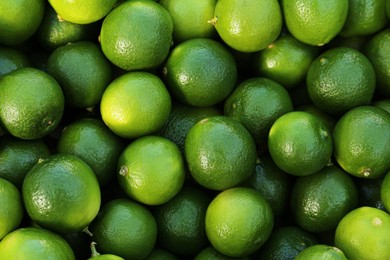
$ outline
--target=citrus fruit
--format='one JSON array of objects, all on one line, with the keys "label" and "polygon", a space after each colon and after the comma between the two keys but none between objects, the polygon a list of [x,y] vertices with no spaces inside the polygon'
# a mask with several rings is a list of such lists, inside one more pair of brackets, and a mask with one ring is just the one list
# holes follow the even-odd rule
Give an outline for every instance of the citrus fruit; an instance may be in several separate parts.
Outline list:
[{"label": "citrus fruit", "polygon": [[223,190],[238,185],[250,176],[254,172],[256,161],[256,147],[254,142],[249,133],[242,124],[235,120],[225,116],[213,116],[204,119],[195,124],[189,131],[185,140],[185,158],[191,175],[197,183],[209,189],[216,190]]},{"label": "citrus fruit", "polygon": [[383,176],[390,168],[390,114],[382,109],[372,106],[361,106],[350,110],[341,117],[337,122],[333,133],[334,147],[334,156],[338,164],[347,172],[355,176],[362,178],[375,178]]},{"label": "citrus fruit", "polygon": [[256,143],[262,143],[267,139],[269,130],[277,118],[284,114],[293,110],[293,107],[291,99],[286,89],[277,82],[270,79],[259,77],[255,77],[253,78],[249,78],[240,83],[227,98],[224,102],[224,114],[227,116],[237,120],[242,123],[251,134]]},{"label": "citrus fruit", "polygon": [[222,115],[222,111],[217,106],[203,107],[196,107],[188,105],[183,104],[178,102],[173,102],[171,112],[164,126],[160,130],[157,134],[172,141],[177,144],[182,153],[184,150],[184,145],[185,139],[190,129],[194,124],[203,119],[210,116]]},{"label": "citrus fruit", "polygon": [[346,47],[338,47],[327,51],[319,55],[311,65],[308,71],[306,80],[308,93],[310,98],[314,104],[324,111],[331,114],[339,115],[354,107],[362,105],[368,105],[371,101],[374,94],[376,82],[374,69],[371,63],[365,55],[355,49]]},{"label": "citrus fruit", "polygon": [[205,223],[206,234],[213,247],[223,254],[233,257],[242,257],[250,255],[259,249],[267,240],[272,232],[274,220],[272,210],[268,202],[262,196],[259,192],[251,188],[243,187],[234,187],[220,192],[211,202],[208,207],[206,212]]},{"label": "citrus fruit", "polygon": [[21,188],[23,180],[28,171],[37,163],[39,159],[49,156],[50,152],[48,147],[41,139],[35,140],[25,140],[14,137],[10,135],[0,136],[0,161],[2,162],[0,165],[0,178],[4,178],[14,184],[16,187]]},{"label": "citrus fruit", "polygon": [[380,99],[373,102],[372,105],[380,108],[388,112],[389,114],[390,112],[390,98],[388,99]]},{"label": "citrus fruit", "polygon": [[261,1],[253,0],[238,1],[230,0],[218,0],[215,6],[214,17],[210,22],[214,25],[216,30],[223,41],[232,48],[241,52],[255,52],[265,48],[279,36],[282,28],[282,15],[280,6],[278,1],[274,0],[265,0]]},{"label": "citrus fruit", "polygon": [[177,145],[165,138],[159,136],[149,135],[137,139],[130,143],[122,152],[118,160],[118,179],[119,183],[125,192],[132,198],[144,204],[151,205],[159,205],[167,202],[177,194],[183,186],[185,177],[185,166],[184,159]]},{"label": "citrus fruit", "polygon": [[271,79],[279,83],[286,88],[292,88],[304,82],[307,71],[310,65],[317,56],[319,50],[318,48],[301,42],[295,38],[290,34],[286,33],[277,38],[274,42],[270,44],[264,49],[260,51],[253,56],[253,69],[256,75],[257,75]]},{"label": "citrus fruit", "polygon": [[381,198],[381,187],[383,182],[383,178],[369,179],[362,178],[359,178],[355,179],[356,186],[358,190],[359,206],[368,206],[377,208],[382,210],[386,210],[383,202]]},{"label": "citrus fruit", "polygon": [[390,170],[385,176],[383,179],[383,181],[380,187],[380,197],[382,201],[387,212],[390,212]]},{"label": "citrus fruit", "polygon": [[234,58],[227,48],[216,40],[205,38],[194,38],[181,43],[173,48],[168,57],[163,70],[163,76],[169,89],[173,96],[177,98],[182,103],[194,106],[211,106],[220,103],[228,96],[235,86],[237,75],[237,67]]},{"label": "citrus fruit", "polygon": [[110,129],[116,134],[125,138],[135,138],[154,133],[161,129],[164,125],[170,113],[171,107],[171,98],[169,93],[161,79],[155,75],[148,72],[128,72],[123,75],[118,77],[110,83],[104,92],[101,99],[100,108],[102,119]]},{"label": "citrus fruit", "polygon": [[371,62],[374,68],[376,76],[376,85],[377,89],[380,93],[390,97],[390,76],[389,72],[390,68],[390,28],[385,30],[381,31],[371,37],[368,41],[364,49],[364,52]]},{"label": "citrus fruit", "polygon": [[317,244],[308,247],[299,253],[294,259],[299,260],[321,259],[334,260],[347,260],[346,256],[345,255],[339,248],[332,246],[324,244]]},{"label": "citrus fruit", "polygon": [[217,0],[189,0],[185,1],[179,0],[160,0],[158,3],[168,10],[172,18],[173,24],[173,40],[176,44],[183,41],[194,38],[214,38],[216,33],[215,28],[208,22],[214,14],[214,10]]},{"label": "citrus fruit", "polygon": [[64,97],[61,88],[55,79],[47,73],[34,68],[26,67],[14,71],[0,78],[0,96],[5,98],[0,99],[0,122],[2,128],[14,136],[23,139],[38,139],[45,136],[54,130],[57,126],[62,118],[64,107]]},{"label": "citrus fruit", "polygon": [[289,226],[282,226],[274,229],[266,243],[264,244],[256,254],[262,259],[276,260],[279,259],[293,259],[301,252],[305,249],[311,246],[315,245],[319,243],[319,239],[313,234],[297,226]]},{"label": "citrus fruit", "polygon": [[72,260],[76,259],[74,253],[68,243],[58,234],[43,228],[29,227],[26,227],[17,229],[10,233],[0,241],[0,260],[13,259],[55,259]]},{"label": "citrus fruit", "polygon": [[97,252],[96,247],[96,243],[95,242],[91,242],[91,257],[86,260],[124,260],[124,258],[111,254],[101,254]]},{"label": "citrus fruit", "polygon": [[0,76],[2,76],[20,68],[27,67],[31,66],[30,65],[30,61],[28,57],[24,52],[20,51],[17,49],[12,47],[0,46]]},{"label": "citrus fruit", "polygon": [[386,259],[390,258],[390,215],[382,210],[370,207],[360,207],[346,214],[339,223],[335,232],[335,246],[342,250],[348,259],[354,260],[355,259]]},{"label": "citrus fruit", "polygon": [[273,160],[277,166],[287,173],[298,176],[306,176],[316,173],[329,163],[332,153],[332,136],[328,129],[320,119],[307,112],[301,111],[293,111],[285,114],[278,118],[271,127],[268,138],[268,150]]},{"label": "citrus fruit", "polygon": [[100,186],[104,186],[114,178],[118,159],[124,147],[124,145],[121,139],[111,131],[108,128],[100,119],[92,118],[82,118],[71,123],[64,127],[58,139],[56,149],[58,153],[65,153],[77,156],[89,164],[96,175],[99,182]]},{"label": "citrus fruit", "polygon": [[340,220],[350,211],[358,206],[358,193],[354,182],[350,175],[346,173],[336,166],[328,166],[313,175],[299,177],[294,184],[291,194],[291,210],[295,221],[299,226],[308,231],[314,233],[322,233],[334,231]]},{"label": "citrus fruit", "polygon": [[59,47],[71,42],[75,42],[87,40],[96,40],[100,28],[97,23],[87,24],[78,24],[63,20],[58,15],[51,5],[47,2],[45,9],[45,13],[42,21],[36,33],[36,40],[45,50],[52,51]]},{"label": "citrus fruit", "polygon": [[86,228],[89,224],[96,216],[100,208],[100,188],[96,176],[88,164],[74,155],[64,154],[55,154],[41,160],[34,166],[30,170],[25,177],[22,188],[22,195],[24,204],[27,212],[30,218],[39,225],[48,229],[61,233],[68,233],[80,231]]},{"label": "citrus fruit", "polygon": [[168,11],[159,4],[153,1],[134,0],[132,1],[124,1],[110,12],[105,18],[101,27],[100,38],[101,47],[103,52],[112,63],[121,68],[127,70],[138,70],[154,68],[162,64],[168,55],[172,40],[173,24],[172,19]]},{"label": "citrus fruit", "polygon": [[32,1],[28,0],[20,0],[16,1],[2,1],[0,4],[0,10],[7,10],[0,13],[0,44],[5,45],[11,46],[20,44],[30,39],[37,30],[42,20],[44,15],[45,5],[45,1],[43,0]]},{"label": "citrus fruit", "polygon": [[95,22],[101,19],[107,15],[119,0],[49,0],[50,4],[60,17],[65,20],[73,23],[82,24],[87,24]]},{"label": "citrus fruit", "polygon": [[113,254],[126,259],[144,259],[154,248],[157,236],[157,226],[156,221],[149,209],[142,205],[129,199],[116,199],[109,202],[103,206],[99,214],[90,225],[89,229],[93,235],[93,239],[96,243],[97,250],[102,254]]},{"label": "citrus fruit", "polygon": [[268,201],[271,207],[275,217],[281,217],[285,213],[286,213],[289,206],[290,197],[292,186],[293,180],[292,176],[284,172],[279,168],[278,168],[269,155],[264,155],[257,159],[255,171],[243,184],[255,189],[260,192],[263,197]]},{"label": "citrus fruit", "polygon": [[295,38],[304,43],[316,46],[321,46],[326,44],[332,40],[342,29],[347,18],[349,2],[348,0],[322,0],[318,1],[302,0],[282,0],[281,4],[284,16],[285,24],[288,30]]},{"label": "citrus fruit", "polygon": [[21,223],[23,216],[24,212],[24,208],[21,195],[17,187],[10,182],[5,179],[0,178],[0,202],[2,206],[0,210],[0,241],[9,233],[18,227]]},{"label": "citrus fruit", "polygon": [[66,105],[70,107],[87,108],[95,106],[100,100],[105,89],[111,81],[112,72],[110,63],[106,58],[97,44],[89,41],[79,41],[81,42],[71,43],[59,47],[52,52],[48,58],[47,63],[47,72],[54,77],[63,89]]},{"label": "citrus fruit", "polygon": [[379,31],[385,27],[388,22],[388,19],[386,13],[386,0],[349,0],[348,11],[348,15],[342,30],[341,29],[340,35],[344,37],[348,37],[361,36],[371,35]]},{"label": "citrus fruit", "polygon": [[211,200],[209,194],[197,188],[188,186],[184,186],[177,195],[165,204],[157,206],[154,210],[154,215],[156,219],[158,227],[158,236],[157,243],[163,248],[177,255],[190,255],[198,253],[202,249],[209,244],[206,234],[204,222],[207,208]]},{"label": "citrus fruit", "polygon": [[247,257],[233,257],[227,256],[223,254],[218,251],[213,247],[211,246],[207,246],[209,247],[206,247],[197,254],[195,255],[194,260],[235,260],[233,259],[247,260],[251,258]]}]

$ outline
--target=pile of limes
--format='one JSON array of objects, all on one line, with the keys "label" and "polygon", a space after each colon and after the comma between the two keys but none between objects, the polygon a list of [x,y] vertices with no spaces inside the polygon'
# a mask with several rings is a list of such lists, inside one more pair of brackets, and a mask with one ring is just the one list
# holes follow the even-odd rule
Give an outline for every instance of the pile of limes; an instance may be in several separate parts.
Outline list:
[{"label": "pile of limes", "polygon": [[72,259],[296,259],[300,260],[323,259],[390,259],[390,0],[64,0],[0,1],[0,260]]}]

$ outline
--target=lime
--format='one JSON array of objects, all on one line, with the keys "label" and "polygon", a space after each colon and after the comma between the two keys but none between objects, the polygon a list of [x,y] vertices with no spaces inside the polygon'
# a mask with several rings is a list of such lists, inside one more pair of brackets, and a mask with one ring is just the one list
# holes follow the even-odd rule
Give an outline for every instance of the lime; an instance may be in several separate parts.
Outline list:
[{"label": "lime", "polygon": [[167,9],[171,16],[173,21],[173,42],[178,43],[189,39],[196,38],[214,38],[216,34],[215,28],[208,22],[214,14],[215,5],[218,0],[189,0],[185,1],[179,0],[160,0],[159,2],[163,7]]},{"label": "lime", "polygon": [[317,259],[336,260],[347,260],[347,259],[345,255],[339,248],[332,246],[324,244],[317,244],[308,247],[299,253],[294,259],[297,260],[306,260]]},{"label": "lime", "polygon": [[116,134],[125,138],[134,138],[158,132],[163,127],[170,113],[171,107],[171,98],[169,93],[161,79],[155,75],[148,72],[128,72],[123,75],[118,77],[110,83],[104,92],[101,99],[100,108],[102,119],[110,129]]},{"label": "lime", "polygon": [[24,208],[21,195],[17,187],[10,182],[5,179],[0,178],[0,203],[2,206],[0,210],[0,241],[9,233],[18,227],[21,223],[23,216],[24,212]]},{"label": "lime", "polygon": [[13,259],[51,259],[72,260],[76,259],[74,254],[69,244],[58,234],[43,228],[29,227],[17,229],[10,233],[0,241],[0,260]]},{"label": "lime", "polygon": [[286,88],[293,88],[304,82],[308,70],[310,65],[318,55],[319,50],[318,48],[301,42],[295,38],[290,34],[287,33],[282,35],[272,43],[270,44],[264,49],[255,54],[252,59],[253,64],[252,66],[255,73],[257,75],[271,79],[279,83]]},{"label": "lime", "polygon": [[88,108],[97,105],[105,89],[111,81],[112,72],[110,63],[106,58],[97,44],[89,41],[79,41],[81,42],[71,43],[59,47],[52,52],[48,58],[47,63],[47,72],[52,75],[62,87],[65,97],[65,102],[68,107]]},{"label": "lime", "polygon": [[293,107],[291,99],[286,89],[278,83],[270,79],[259,77],[255,77],[253,78],[249,78],[240,83],[228,97],[224,103],[224,114],[227,116],[237,120],[242,123],[251,134],[257,144],[263,143],[267,139],[269,131],[273,123],[282,115],[293,110]]},{"label": "lime", "polygon": [[213,247],[212,246],[208,246],[195,255],[194,260],[236,260],[241,259],[239,260],[244,260],[251,259],[248,257],[233,257],[227,256],[223,254],[218,251]]},{"label": "lime", "polygon": [[35,140],[25,140],[14,137],[10,135],[0,136],[0,161],[2,162],[0,165],[0,178],[4,178],[14,184],[16,187],[21,188],[24,178],[28,171],[37,163],[39,159],[49,156],[50,152],[48,147],[41,139]]},{"label": "lime", "polygon": [[355,176],[362,178],[375,178],[383,176],[390,168],[390,114],[382,109],[372,106],[361,106],[350,110],[341,117],[337,122],[333,133],[334,145],[334,156],[338,164],[347,172]]},{"label": "lime", "polygon": [[76,155],[87,163],[88,163],[96,175],[99,182],[100,186],[104,186],[114,178],[118,159],[124,147],[122,140],[116,135],[103,123],[101,119],[91,118],[82,118],[84,119],[77,120],[64,127],[58,139],[56,148],[58,153],[66,153]]},{"label": "lime", "polygon": [[86,260],[125,260],[124,258],[111,254],[103,254],[103,255],[97,252],[95,244],[97,243],[93,242],[91,244],[91,248],[92,254],[91,252],[91,257]]},{"label": "lime", "polygon": [[383,202],[385,208],[390,214],[390,170],[385,176],[383,179],[383,181],[380,187],[380,197]]},{"label": "lime", "polygon": [[225,116],[213,116],[204,119],[195,124],[190,130],[185,140],[185,157],[191,175],[197,183],[209,189],[216,190],[223,190],[238,185],[250,176],[254,172],[256,161],[256,146],[251,136],[242,124],[235,120]]},{"label": "lime", "polygon": [[305,230],[315,233],[322,233],[334,231],[340,220],[350,211],[358,206],[358,193],[354,182],[350,175],[346,173],[336,166],[328,166],[313,175],[299,177],[294,184],[291,194],[291,211],[296,223]]},{"label": "lime", "polygon": [[127,70],[137,70],[148,69],[156,67],[163,63],[167,56],[172,42],[173,22],[169,12],[161,5],[153,1],[134,0],[132,1],[124,1],[110,12],[105,18],[101,27],[100,38],[101,47],[103,52],[112,63],[121,68]]},{"label": "lime", "polygon": [[341,29],[340,35],[344,37],[364,36],[371,35],[381,30],[385,27],[388,22],[386,11],[386,0],[349,0],[348,11],[348,15],[342,30]]},{"label": "lime", "polygon": [[335,232],[335,246],[342,250],[348,259],[354,260],[355,259],[390,259],[390,215],[382,210],[370,207],[360,207],[353,210],[343,217],[339,223]]},{"label": "lime", "polygon": [[107,15],[118,1],[119,0],[49,0],[50,4],[60,17],[65,20],[74,23],[83,24],[87,24],[95,22],[101,19]]},{"label": "lime", "polygon": [[0,14],[0,44],[14,46],[23,43],[32,37],[37,30],[44,16],[45,4],[44,0],[29,1],[31,0],[19,0],[17,1],[1,1],[0,6],[0,10],[4,10]]},{"label": "lime", "polygon": [[300,0],[282,0],[281,4],[284,16],[284,21],[289,32],[300,41],[307,44],[318,46],[324,45],[331,41],[342,29],[347,18],[349,2],[348,0],[332,0],[322,1]]},{"label": "lime", "polygon": [[99,214],[90,225],[89,229],[93,235],[93,239],[96,243],[97,250],[103,254],[113,254],[126,259],[144,259],[154,248],[157,236],[157,226],[156,221],[149,209],[142,205],[129,199],[116,199],[109,202],[103,206]]},{"label": "lime", "polygon": [[173,254],[166,250],[162,249],[158,247],[155,247],[149,255],[145,258],[143,259],[148,260],[177,260],[180,259]]},{"label": "lime", "polygon": [[390,98],[388,99],[380,99],[373,102],[372,105],[380,108],[390,113]]},{"label": "lime", "polygon": [[148,135],[137,139],[130,143],[123,151],[118,160],[118,180],[120,185],[126,193],[128,195],[135,200],[148,205],[160,205],[169,201],[180,191],[184,183],[185,175],[185,166],[184,159],[177,145],[165,138],[158,136]]},{"label": "lime", "polygon": [[332,133],[335,125],[337,121],[336,117],[325,112],[313,104],[307,104],[296,108],[296,110],[301,111],[307,112],[315,116],[323,122],[327,127],[330,133]]},{"label": "lime", "polygon": [[356,49],[345,47],[338,47],[327,51],[319,55],[311,65],[308,71],[306,80],[308,93],[312,102],[322,110],[330,114],[339,115],[354,107],[362,105],[368,105],[372,100],[374,93],[376,84],[374,68],[368,58]]},{"label": "lime", "polygon": [[269,132],[268,143],[269,152],[273,160],[277,166],[287,173],[298,176],[306,176],[316,173],[329,163],[332,153],[333,142],[331,134],[326,126],[322,121],[310,113],[302,111],[293,111],[285,114],[278,118],[272,126]]},{"label": "lime", "polygon": [[64,107],[64,97],[61,88],[54,78],[47,73],[34,68],[26,67],[14,71],[0,78],[0,96],[5,98],[0,99],[0,123],[4,129],[14,136],[23,139],[38,139],[45,136],[54,130],[57,126],[62,118]]},{"label": "lime", "polygon": [[31,65],[30,61],[28,57],[24,52],[20,51],[17,49],[12,47],[0,46],[0,77],[13,71],[21,68],[28,67]]},{"label": "lime", "polygon": [[237,75],[237,67],[233,56],[227,48],[216,40],[205,38],[194,38],[181,43],[173,48],[168,57],[165,65],[163,69],[163,75],[172,95],[176,97],[180,102],[194,106],[211,106],[222,102],[231,92],[235,86]]},{"label": "lime", "polygon": [[274,222],[272,210],[267,200],[265,200],[259,192],[251,188],[241,187],[234,187],[220,192],[211,202],[208,207],[206,212],[205,223],[206,234],[214,248],[223,254],[233,257],[242,257],[250,255],[259,249],[268,239],[272,231]]},{"label": "lime", "polygon": [[214,25],[216,30],[223,41],[232,48],[241,52],[255,52],[264,49],[278,37],[282,28],[282,13],[278,0],[264,0],[260,1],[254,0],[237,1],[233,0],[219,0],[216,4],[214,13],[214,17],[210,22]]},{"label": "lime", "polygon": [[90,167],[84,161],[73,155],[65,154],[56,154],[39,161],[27,174],[24,180],[22,188],[22,196],[26,210],[30,218],[39,225],[51,230],[62,233],[68,233],[80,231],[86,228],[89,224],[96,216],[100,208],[100,188],[96,176]]}]

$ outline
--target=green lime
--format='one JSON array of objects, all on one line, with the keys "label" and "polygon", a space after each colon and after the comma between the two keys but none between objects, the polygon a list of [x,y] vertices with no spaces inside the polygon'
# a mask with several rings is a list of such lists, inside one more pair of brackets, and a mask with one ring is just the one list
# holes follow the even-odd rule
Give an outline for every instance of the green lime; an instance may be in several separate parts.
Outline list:
[{"label": "green lime", "polygon": [[209,189],[216,190],[223,190],[238,185],[250,176],[253,172],[255,168],[257,152],[255,144],[251,136],[242,124],[235,120],[225,116],[213,116],[204,119],[195,124],[189,131],[185,140],[185,157],[191,175],[197,183]]},{"label": "green lime", "polygon": [[164,126],[160,130],[157,134],[170,140],[177,144],[180,150],[184,153],[184,145],[185,139],[190,129],[194,124],[203,119],[212,116],[218,115],[222,115],[222,111],[217,106],[203,107],[196,107],[188,105],[183,104],[178,102],[173,102],[171,112]]},{"label": "green lime", "polygon": [[368,207],[360,207],[351,211],[346,215],[342,219],[339,223],[335,232],[335,246],[342,250],[348,259],[354,260],[355,259],[390,259],[390,215],[384,211],[376,208]]},{"label": "green lime", "polygon": [[298,176],[306,176],[316,173],[328,164],[331,158],[333,145],[331,133],[324,123],[319,119],[310,113],[302,111],[293,111],[285,114],[278,118],[272,126],[269,132],[268,141],[268,150],[273,160],[277,166],[287,173]]},{"label": "green lime", "polygon": [[214,13],[214,17],[210,22],[214,25],[216,30],[223,41],[232,48],[241,52],[255,52],[264,49],[275,40],[276,40],[280,33],[282,28],[283,21],[281,9],[278,0],[265,0],[261,1],[253,0],[240,1],[230,0],[219,0],[216,4]]},{"label": "green lime", "polygon": [[338,164],[347,172],[355,176],[362,178],[377,178],[382,176],[389,171],[390,167],[390,114],[382,109],[372,106],[361,106],[350,110],[341,117],[337,122],[333,133],[334,147],[334,156]]},{"label": "green lime", "polygon": [[100,38],[101,47],[103,52],[112,63],[121,68],[127,70],[138,70],[154,68],[163,63],[169,52],[172,41],[173,24],[172,19],[168,11],[161,5],[153,1],[134,0],[132,1],[124,1],[110,12],[105,18],[101,27]]},{"label": "green lime", "polygon": [[57,0],[49,0],[49,3],[61,18],[67,21],[80,24],[87,24],[95,22],[101,19],[107,15],[119,0]]},{"label": "green lime", "polygon": [[196,38],[214,38],[216,34],[215,28],[208,22],[214,14],[215,5],[218,0],[189,0],[185,1],[179,0],[160,0],[159,2],[163,7],[167,9],[171,16],[173,21],[173,42],[178,43],[189,39]]},{"label": "green lime", "polygon": [[389,72],[390,68],[390,29],[385,29],[372,36],[368,41],[364,49],[365,54],[371,62],[375,71],[376,79],[376,87],[378,91],[388,97],[390,97],[390,76]]},{"label": "green lime", "polygon": [[138,203],[128,199],[116,199],[109,202],[103,206],[99,214],[90,225],[89,229],[93,234],[92,238],[96,243],[97,250],[103,254],[113,254],[121,257],[125,259],[142,259],[152,252],[156,242],[157,236],[157,224],[154,217],[148,208]]},{"label": "green lime", "polygon": [[308,70],[310,65],[318,55],[319,50],[318,48],[301,42],[295,38],[290,34],[283,34],[271,44],[270,44],[264,49],[255,54],[252,59],[253,64],[252,66],[255,73],[257,75],[271,79],[279,83],[286,88],[293,88],[304,82]]},{"label": "green lime", "polygon": [[31,1],[29,0],[19,0],[17,1],[1,1],[0,6],[0,10],[4,10],[0,14],[0,44],[7,45],[11,46],[16,45],[23,43],[32,37],[37,30],[44,16],[45,4],[46,1],[42,0]]},{"label": "green lime", "polygon": [[218,251],[213,247],[211,246],[207,246],[209,247],[206,247],[197,254],[195,255],[194,260],[238,260],[246,260],[251,259],[248,257],[233,257],[227,256],[223,254]]},{"label": "green lime", "polygon": [[17,229],[10,233],[0,241],[0,259],[52,259],[71,260],[75,260],[76,258],[69,244],[58,234],[42,228],[30,227],[26,227]]},{"label": "green lime", "polygon": [[358,206],[358,193],[354,182],[350,175],[335,166],[329,166],[312,175],[299,177],[294,184],[291,194],[291,211],[295,221],[299,226],[308,231],[314,233],[322,233],[334,231],[340,220],[350,211]]},{"label": "green lime", "polygon": [[173,48],[168,57],[163,70],[163,76],[171,93],[182,103],[194,106],[211,106],[222,102],[231,92],[235,86],[237,77],[237,67],[233,56],[227,48],[216,40],[205,38],[195,38],[183,42]]},{"label": "green lime", "polygon": [[103,93],[100,105],[101,116],[106,125],[116,134],[125,138],[135,138],[154,133],[160,130],[164,125],[169,116],[171,108],[171,97],[163,82],[160,78],[153,74],[146,72],[128,72],[118,77],[110,83]]},{"label": "green lime", "polygon": [[68,233],[80,231],[86,228],[96,216],[100,208],[101,196],[99,185],[96,176],[88,164],[76,156],[67,154],[56,154],[39,161],[27,174],[24,180],[22,188],[22,195],[24,204],[29,217],[36,223],[41,226],[60,233]]},{"label": "green lime", "polygon": [[9,233],[13,231],[14,229],[18,228],[21,223],[24,213],[24,208],[21,195],[17,187],[10,182],[5,179],[0,178],[0,204],[2,205],[0,211],[0,241]]},{"label": "green lime", "polygon": [[206,234],[204,222],[207,208],[211,200],[209,194],[197,188],[186,186],[184,186],[178,194],[166,203],[155,208],[154,213],[158,227],[158,236],[157,243],[163,248],[177,255],[190,255],[198,253],[202,249],[209,244]]},{"label": "green lime", "polygon": [[96,248],[96,244],[95,242],[91,242],[91,257],[86,260],[125,260],[124,258],[111,254],[101,254],[97,252]]},{"label": "green lime", "polygon": [[81,42],[71,43],[59,47],[52,52],[48,58],[47,63],[47,71],[55,78],[62,88],[65,96],[65,102],[68,107],[88,108],[95,106],[99,102],[104,91],[111,81],[112,76],[111,65],[102,52],[98,45],[89,41],[79,41]]},{"label": "green lime", "polygon": [[37,163],[39,159],[49,156],[50,152],[48,147],[41,139],[35,140],[24,140],[14,137],[10,135],[0,136],[0,161],[2,162],[0,165],[0,178],[3,178],[13,183],[16,187],[21,188],[24,178],[28,171]]},{"label": "green lime", "polygon": [[311,246],[318,244],[319,240],[316,236],[309,232],[304,230],[297,226],[283,226],[274,229],[266,243],[261,247],[257,254],[261,259],[276,260],[289,259],[293,259],[301,252],[305,249]]},{"label": "green lime", "polygon": [[34,68],[26,67],[14,71],[4,76],[0,77],[0,96],[5,98],[0,99],[0,122],[2,128],[14,136],[23,139],[39,139],[51,133],[57,126],[62,118],[64,107],[64,97],[60,86],[52,76],[45,72]]},{"label": "green lime", "polygon": [[332,40],[342,30],[348,14],[349,0],[334,0],[322,1],[300,0],[282,0],[281,4],[284,16],[285,23],[288,30],[295,38],[304,43],[316,46],[321,46],[326,44]]},{"label": "green lime", "polygon": [[17,49],[12,47],[0,46],[0,77],[13,71],[21,68],[28,67],[31,65],[29,58],[24,52],[20,51]]},{"label": "green lime", "polygon": [[308,260],[317,259],[336,260],[347,260],[347,259],[344,253],[338,248],[330,245],[322,244],[317,244],[308,247],[299,253],[294,259],[297,260]]},{"label": "green lime", "polygon": [[383,179],[383,181],[380,187],[380,199],[381,199],[386,210],[390,213],[390,170],[385,176]]},{"label": "green lime", "polygon": [[364,36],[371,35],[381,30],[386,26],[388,22],[388,18],[386,12],[386,0],[349,0],[348,11],[348,15],[342,30],[341,29],[340,35],[344,37]]},{"label": "green lime", "polygon": [[249,78],[240,83],[228,97],[224,103],[224,114],[229,117],[237,120],[242,123],[251,134],[257,144],[263,143],[267,139],[269,131],[273,123],[282,115],[293,110],[293,107],[291,99],[286,89],[277,82],[270,79],[259,77]]},{"label": "green lime", "polygon": [[272,231],[274,222],[272,210],[268,202],[259,192],[254,189],[245,187],[234,187],[220,192],[211,202],[208,207],[206,212],[205,223],[206,234],[214,248],[223,254],[233,257],[243,257],[248,256],[258,250],[268,239]]},{"label": "green lime", "polygon": [[101,119],[89,118],[82,118],[84,119],[77,120],[64,127],[57,141],[57,153],[63,153],[72,154],[87,162],[97,176],[100,186],[104,186],[112,180],[115,176],[117,161],[124,147],[122,140],[116,135],[103,123]]},{"label": "green lime", "polygon": [[117,163],[118,173],[117,175],[119,183],[125,193],[135,200],[148,205],[160,205],[169,201],[180,191],[184,183],[185,177],[185,164],[183,156],[176,144],[169,140],[160,136],[148,135],[137,139],[132,142],[124,149],[119,158]]},{"label": "green lime", "polygon": [[368,58],[356,49],[345,47],[339,47],[326,51],[316,58],[316,59],[311,65],[308,71],[306,80],[308,93],[312,102],[322,110],[330,114],[340,115],[350,109],[362,105],[368,105],[372,100],[374,93],[376,84],[374,68]]}]

